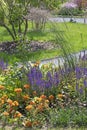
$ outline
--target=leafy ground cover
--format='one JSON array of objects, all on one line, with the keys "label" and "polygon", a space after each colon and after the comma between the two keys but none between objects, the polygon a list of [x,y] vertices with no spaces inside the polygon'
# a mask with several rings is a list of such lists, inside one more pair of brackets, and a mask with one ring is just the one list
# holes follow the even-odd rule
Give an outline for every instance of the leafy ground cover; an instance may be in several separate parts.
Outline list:
[{"label": "leafy ground cover", "polygon": [[64,127],[62,128],[71,127],[78,127],[76,128],[83,127],[87,127],[87,115],[86,117],[87,109],[87,57],[84,51],[84,56],[79,55],[79,60],[78,64],[75,65],[75,68],[71,68],[68,64],[65,64],[64,66],[53,68],[51,64],[43,65],[40,69],[39,66],[39,61],[37,61],[32,67],[32,64],[14,64],[14,66],[8,64],[1,60],[0,61],[0,122],[1,120],[3,126],[7,125],[13,125],[17,127],[17,126],[25,128],[36,129],[41,129],[44,127],[51,129],[49,128]]}]

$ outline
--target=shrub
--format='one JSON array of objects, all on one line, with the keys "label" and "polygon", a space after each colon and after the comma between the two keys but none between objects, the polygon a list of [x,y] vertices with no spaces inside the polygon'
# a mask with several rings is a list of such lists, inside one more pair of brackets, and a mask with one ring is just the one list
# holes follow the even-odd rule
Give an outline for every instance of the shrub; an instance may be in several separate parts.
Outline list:
[{"label": "shrub", "polygon": [[67,1],[67,3],[63,5],[61,9],[59,10],[58,14],[61,15],[77,15],[81,13],[81,12],[78,8],[76,4],[72,3],[68,3]]}]

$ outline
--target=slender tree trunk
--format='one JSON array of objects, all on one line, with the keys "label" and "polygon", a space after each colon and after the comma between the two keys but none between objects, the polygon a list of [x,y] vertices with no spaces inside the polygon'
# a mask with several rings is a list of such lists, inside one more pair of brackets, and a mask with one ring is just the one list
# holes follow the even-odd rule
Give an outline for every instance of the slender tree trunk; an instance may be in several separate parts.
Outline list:
[{"label": "slender tree trunk", "polygon": [[28,29],[28,20],[25,20],[25,27],[24,36],[24,38],[26,34]]},{"label": "slender tree trunk", "polygon": [[12,29],[15,37],[15,39],[17,35],[16,32],[15,28],[13,23],[11,22]]},{"label": "slender tree trunk", "polygon": [[19,27],[18,32],[21,33],[22,32],[21,27],[21,21],[19,19]]},{"label": "slender tree trunk", "polygon": [[14,41],[15,39],[15,37],[9,28],[9,27],[4,24],[3,23],[3,27],[6,28],[6,29],[12,38]]}]

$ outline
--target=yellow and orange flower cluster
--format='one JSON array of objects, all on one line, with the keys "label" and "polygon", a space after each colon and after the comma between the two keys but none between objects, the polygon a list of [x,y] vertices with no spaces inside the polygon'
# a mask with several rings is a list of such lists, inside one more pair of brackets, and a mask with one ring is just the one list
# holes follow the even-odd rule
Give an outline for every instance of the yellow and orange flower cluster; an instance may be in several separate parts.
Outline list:
[{"label": "yellow and orange flower cluster", "polygon": [[[28,116],[34,118],[35,118],[34,120],[33,118],[33,122],[31,118],[25,120],[27,121],[24,122],[24,126],[26,127],[30,127],[39,125],[40,121],[39,118],[37,122],[37,119],[36,121],[35,115],[39,116],[40,115],[46,111],[46,112],[49,111],[50,107],[49,107],[51,103],[55,102],[55,99],[60,99],[60,102],[64,97],[64,95],[60,93],[61,94],[57,94],[57,96],[52,95],[52,94],[48,96],[44,94],[43,94],[39,96],[38,97],[38,93],[35,91],[34,90],[31,94],[31,89],[29,84],[25,84],[23,87],[23,89],[21,88],[16,88],[12,91],[14,91],[14,99],[11,99],[9,95],[8,96],[6,95],[1,96],[0,101],[0,109],[4,109],[3,108],[4,105],[6,110],[3,112],[2,110],[2,115],[7,117],[12,117],[20,119],[20,116],[21,118],[23,113],[20,113],[17,108],[20,108],[18,107],[23,106],[23,108],[27,114],[31,114]],[[0,90],[4,90],[5,88],[4,86],[0,85]],[[27,90],[29,92],[29,96],[27,92]],[[19,93],[19,97],[18,95]],[[17,96],[17,100],[16,98]],[[23,103],[25,104],[22,104]],[[34,114],[34,117],[33,116]]]},{"label": "yellow and orange flower cluster", "polygon": [[22,114],[20,112],[16,111],[14,115],[14,118],[18,118],[22,117]]}]

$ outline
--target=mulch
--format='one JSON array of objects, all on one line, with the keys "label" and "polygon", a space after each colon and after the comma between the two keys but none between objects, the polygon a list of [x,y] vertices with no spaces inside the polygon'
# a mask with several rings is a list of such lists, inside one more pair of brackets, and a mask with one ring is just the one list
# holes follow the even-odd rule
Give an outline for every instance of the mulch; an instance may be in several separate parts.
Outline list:
[{"label": "mulch", "polygon": [[18,48],[18,44],[19,46],[20,47],[30,52],[31,51],[45,50],[48,49],[53,49],[55,46],[52,42],[48,41],[50,42],[45,41],[47,42],[34,41],[30,41],[26,43],[23,44],[22,42],[18,43],[20,42],[10,41],[6,41],[8,42],[4,42],[0,43],[0,52],[14,53],[16,53]]}]

